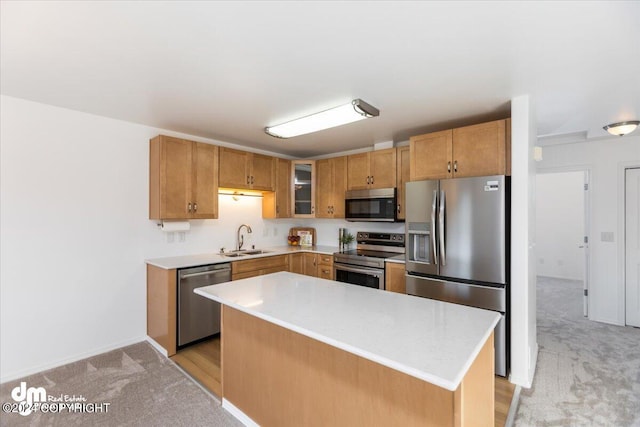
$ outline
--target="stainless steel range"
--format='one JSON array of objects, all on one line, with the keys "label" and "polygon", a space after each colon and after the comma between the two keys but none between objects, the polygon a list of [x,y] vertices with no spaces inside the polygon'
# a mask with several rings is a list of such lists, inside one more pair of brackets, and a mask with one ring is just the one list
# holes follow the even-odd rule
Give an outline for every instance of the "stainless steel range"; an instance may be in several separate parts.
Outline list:
[{"label": "stainless steel range", "polygon": [[336,281],[385,290],[385,260],[405,253],[405,234],[393,233],[365,232],[357,232],[356,238],[357,246],[354,250],[334,253],[334,276]]}]

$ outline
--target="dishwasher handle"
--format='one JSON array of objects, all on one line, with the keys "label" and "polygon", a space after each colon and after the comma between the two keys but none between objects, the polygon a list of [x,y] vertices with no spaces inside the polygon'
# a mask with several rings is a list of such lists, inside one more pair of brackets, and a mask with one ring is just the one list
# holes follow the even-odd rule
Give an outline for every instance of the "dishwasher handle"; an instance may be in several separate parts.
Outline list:
[{"label": "dishwasher handle", "polygon": [[212,274],[227,273],[231,271],[231,267],[224,267],[226,268],[214,269],[195,273],[181,274],[180,277],[182,279],[197,277],[208,275]]}]

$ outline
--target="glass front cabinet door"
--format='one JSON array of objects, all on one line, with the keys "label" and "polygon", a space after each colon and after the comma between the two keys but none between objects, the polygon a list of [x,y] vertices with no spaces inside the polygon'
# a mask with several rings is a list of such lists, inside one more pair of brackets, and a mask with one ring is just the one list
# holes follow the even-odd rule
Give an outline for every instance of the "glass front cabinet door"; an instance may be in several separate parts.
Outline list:
[{"label": "glass front cabinet door", "polygon": [[315,162],[310,160],[294,160],[292,163],[292,189],[291,193],[292,197],[293,217],[315,217]]}]

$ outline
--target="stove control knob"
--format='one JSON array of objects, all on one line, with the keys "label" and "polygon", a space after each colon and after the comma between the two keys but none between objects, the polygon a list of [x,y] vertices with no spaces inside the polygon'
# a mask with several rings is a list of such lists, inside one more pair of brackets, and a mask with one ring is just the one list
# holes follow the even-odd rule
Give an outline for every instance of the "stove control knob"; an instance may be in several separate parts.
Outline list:
[{"label": "stove control knob", "polygon": [[396,240],[396,236],[394,234],[391,238],[392,240]]}]

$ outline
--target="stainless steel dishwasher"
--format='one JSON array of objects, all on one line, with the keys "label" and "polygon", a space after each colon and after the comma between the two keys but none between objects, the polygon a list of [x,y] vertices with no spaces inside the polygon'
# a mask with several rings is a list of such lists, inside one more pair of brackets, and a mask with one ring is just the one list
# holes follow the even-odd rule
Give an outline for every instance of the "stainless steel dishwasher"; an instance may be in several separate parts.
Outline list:
[{"label": "stainless steel dishwasher", "polygon": [[194,289],[229,281],[231,280],[231,269],[229,263],[211,265],[178,270],[178,318],[177,333],[178,348],[220,332],[220,304],[194,293]]}]

